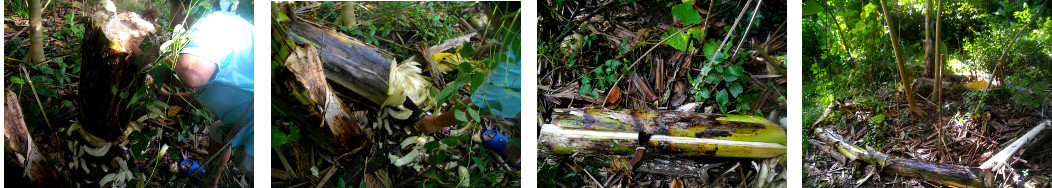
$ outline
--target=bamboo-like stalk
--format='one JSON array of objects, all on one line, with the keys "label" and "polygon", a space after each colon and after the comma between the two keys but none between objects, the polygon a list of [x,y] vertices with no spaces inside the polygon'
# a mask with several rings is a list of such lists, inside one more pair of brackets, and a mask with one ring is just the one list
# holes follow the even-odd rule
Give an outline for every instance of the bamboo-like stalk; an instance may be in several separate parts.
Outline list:
[{"label": "bamboo-like stalk", "polygon": [[917,107],[914,100],[912,88],[909,84],[911,79],[910,79],[904,64],[904,58],[901,50],[899,37],[895,23],[891,17],[885,4],[884,0],[880,0],[883,16],[889,30],[898,70],[901,80],[902,86],[904,89],[911,113],[922,116],[926,116],[926,112]]},{"label": "bamboo-like stalk", "polygon": [[[571,129],[549,124],[544,124],[541,130],[538,141],[541,152],[552,154],[593,154],[626,155],[633,153],[639,145],[638,140],[638,134],[625,132],[602,131],[582,129]],[[781,155],[787,151],[785,145],[772,143],[736,141],[659,135],[652,135],[648,144],[646,154],[659,154],[697,156],[752,158],[769,158]]]},{"label": "bamboo-like stalk", "polygon": [[624,132],[634,133],[643,132],[654,135],[660,135],[724,140],[773,143],[785,145],[787,140],[785,130],[761,117],[751,116],[695,113],[674,111],[648,112],[640,110],[629,110],[613,111],[601,109],[556,109],[553,115],[552,124],[560,127],[601,131]]}]

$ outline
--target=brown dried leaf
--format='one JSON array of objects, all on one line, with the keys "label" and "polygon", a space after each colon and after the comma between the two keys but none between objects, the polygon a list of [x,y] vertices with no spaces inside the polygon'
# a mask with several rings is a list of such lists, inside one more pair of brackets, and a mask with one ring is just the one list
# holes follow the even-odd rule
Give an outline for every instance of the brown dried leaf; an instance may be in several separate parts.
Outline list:
[{"label": "brown dried leaf", "polygon": [[611,88],[610,92],[607,98],[607,102],[610,103],[616,103],[621,97],[621,93],[622,93],[619,87],[617,86],[613,86],[615,87]]}]

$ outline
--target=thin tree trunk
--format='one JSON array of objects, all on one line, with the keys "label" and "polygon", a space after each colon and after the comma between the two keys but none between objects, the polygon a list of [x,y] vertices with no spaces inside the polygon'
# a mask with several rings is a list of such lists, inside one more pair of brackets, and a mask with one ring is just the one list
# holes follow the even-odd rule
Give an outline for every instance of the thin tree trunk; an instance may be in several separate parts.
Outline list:
[{"label": "thin tree trunk", "polygon": [[943,146],[945,145],[941,130],[943,123],[941,119],[942,99],[942,90],[943,66],[944,64],[941,37],[941,22],[942,0],[937,0],[937,6],[935,22],[936,22],[934,37],[934,50],[936,51],[935,56],[935,79],[937,84],[935,84],[934,96],[937,102],[936,112],[937,122],[937,126],[935,130],[937,130],[939,135],[939,142]]},{"label": "thin tree trunk", "polygon": [[29,10],[30,14],[30,31],[31,36],[30,47],[31,62],[34,64],[40,63],[45,60],[45,56],[43,48],[43,38],[45,37],[42,32],[42,17],[41,13],[42,9],[40,0],[30,0],[29,2],[30,6]]},{"label": "thin tree trunk", "polygon": [[926,115],[926,112],[918,108],[913,97],[913,93],[910,84],[908,72],[905,69],[903,57],[899,43],[900,42],[899,37],[897,32],[897,28],[888,11],[889,10],[885,4],[884,0],[880,0],[881,5],[886,23],[889,30],[892,42],[892,46],[894,50],[895,54],[898,71],[900,75],[902,85],[906,94],[909,105],[910,111],[914,114],[924,116]]},{"label": "thin tree trunk", "polygon": [[355,11],[357,2],[344,2],[342,9],[342,19],[344,27],[353,28],[357,26],[358,25],[358,21],[356,17],[356,13]]},{"label": "thin tree trunk", "polygon": [[927,78],[932,78],[935,72],[934,67],[935,59],[934,54],[936,54],[934,47],[937,41],[934,41],[933,33],[934,29],[932,14],[932,0],[925,0],[924,3],[925,20],[924,23],[925,29],[923,33],[925,40],[924,44],[925,50],[924,70],[921,76]]},{"label": "thin tree trunk", "polygon": [[836,17],[829,9],[827,4],[823,3],[823,5],[826,5],[826,8],[823,8],[827,13],[833,21],[835,25],[836,31],[839,36],[841,40],[841,44],[844,46],[845,50],[846,53],[851,54],[850,48],[851,49],[852,49],[850,45],[847,41],[839,25],[838,19]]}]

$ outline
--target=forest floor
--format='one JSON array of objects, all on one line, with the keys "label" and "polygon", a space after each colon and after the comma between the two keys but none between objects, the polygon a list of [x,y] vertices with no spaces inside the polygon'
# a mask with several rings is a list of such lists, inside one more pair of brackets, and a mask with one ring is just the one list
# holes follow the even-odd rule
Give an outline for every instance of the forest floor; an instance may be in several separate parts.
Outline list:
[{"label": "forest floor", "polygon": [[[1001,88],[987,91],[973,90],[946,90],[943,100],[944,105],[940,115],[936,110],[938,106],[930,94],[932,90],[922,90],[915,97],[920,108],[927,112],[927,116],[910,115],[902,92],[888,84],[874,83],[875,89],[853,89],[835,94],[820,94],[812,91],[813,83],[809,83],[805,86],[805,127],[811,127],[804,130],[804,184],[813,187],[840,187],[845,186],[888,187],[938,187],[942,185],[920,179],[878,173],[869,178],[870,169],[856,162],[844,163],[832,158],[821,150],[822,142],[812,134],[816,128],[828,129],[861,147],[871,147],[875,150],[884,152],[892,156],[927,162],[976,167],[1040,123],[1049,119],[1050,111],[1046,111],[1050,103],[1044,98],[1036,107],[1011,100],[1013,94],[1023,91]],[[1018,155],[1010,160],[1014,169],[1026,169],[1030,175],[1049,177],[1052,172],[1052,146],[1049,141],[1052,131],[1046,130]],[[814,123],[827,109],[829,114],[823,122]],[[953,83],[957,85],[974,80],[958,80]]]},{"label": "forest floor", "polygon": [[[111,180],[126,170],[132,172],[128,178],[113,180],[111,186],[121,184],[151,186],[184,186],[192,184],[189,178],[179,172],[176,164],[184,159],[193,159],[203,164],[211,156],[207,150],[209,143],[206,129],[214,122],[212,116],[202,109],[171,107],[158,99],[153,89],[149,89],[145,92],[132,94],[131,98],[138,98],[143,107],[132,112],[133,122],[140,129],[127,134],[127,142],[111,147],[101,156],[90,156],[84,153],[88,147],[84,138],[76,132],[78,117],[77,110],[82,107],[76,99],[81,80],[79,73],[81,69],[81,41],[84,36],[84,26],[73,19],[95,11],[94,5],[78,1],[46,1],[42,13],[45,61],[39,64],[28,63],[26,58],[30,43],[29,20],[26,1],[9,1],[4,6],[4,39],[5,61],[4,88],[13,92],[18,99],[30,136],[40,151],[46,155],[66,177],[51,183],[69,186],[96,186],[109,176]],[[118,1],[119,11],[128,11],[155,18],[159,28],[169,28],[168,2],[161,0],[137,2]],[[250,183],[247,176],[237,170],[231,162],[224,171],[220,187],[247,187]],[[160,29],[146,38],[140,47],[158,46],[172,37],[172,33],[164,29]],[[6,180],[18,181],[23,173],[10,171],[14,168],[13,158],[5,164]],[[183,91],[164,85],[172,92]],[[205,173],[206,178],[214,178],[214,173]],[[138,74],[141,78],[145,80],[146,74]],[[215,172],[212,167],[208,167],[209,172]]]},{"label": "forest floor", "polygon": [[[698,2],[688,10],[701,12],[702,23],[707,25],[691,39],[681,40],[688,48],[678,49],[662,41],[663,37],[678,30],[689,30],[671,11],[679,2],[648,1],[630,2],[612,0],[608,1],[539,1],[540,28],[538,91],[539,131],[541,125],[551,120],[554,109],[569,108],[589,108],[655,110],[677,110],[692,112],[742,114],[764,116],[778,124],[785,115],[786,75],[766,69],[765,61],[784,68],[785,40],[785,2],[766,2],[758,9],[755,21],[749,21],[756,3],[745,5],[747,1]],[[539,150],[538,165],[538,182],[540,187],[731,187],[757,185],[756,175],[765,163],[775,164],[766,169],[778,174],[785,170],[785,157],[764,160],[752,159],[675,156],[646,156],[651,158],[672,161],[671,165],[696,166],[702,171],[684,174],[663,174],[620,171],[611,166],[591,165],[579,162],[584,158],[601,159],[606,156],[552,155]],[[708,55],[715,54],[700,49],[715,49],[731,29],[740,13],[745,13],[723,52],[729,57],[716,67],[721,71],[742,68],[741,80],[732,73],[726,74],[721,78],[715,71],[709,74],[713,79],[692,88],[693,81],[702,82],[701,69]],[[765,60],[757,51],[759,46],[764,46],[772,58]],[[728,89],[735,93],[733,99],[726,93]],[[742,33],[751,23],[751,28],[746,35]]]},{"label": "forest floor", "polygon": [[[412,121],[396,120],[368,108],[366,104],[348,102],[348,109],[358,122],[367,139],[362,147],[345,153],[327,151],[323,146],[315,142],[305,126],[319,126],[299,123],[292,117],[306,114],[297,114],[307,110],[275,105],[272,134],[288,139],[272,146],[272,185],[294,187],[450,187],[454,186],[493,187],[521,186],[520,169],[507,164],[500,154],[488,148],[474,137],[486,130],[497,130],[510,140],[507,145],[518,144],[521,136],[520,117],[508,118],[469,109],[471,115],[459,114],[457,119],[468,123],[455,125],[444,131],[429,135],[422,135],[414,129]],[[491,4],[471,2],[359,2],[355,3],[337,2],[300,2],[294,5],[299,17],[318,24],[393,55],[396,61],[402,62],[414,55],[421,56],[416,44],[422,43],[433,46],[464,35],[475,33],[470,42],[442,52],[463,55],[471,49],[477,50],[489,43],[517,44],[518,38],[503,40],[492,24],[488,30],[471,26],[480,16],[485,21],[484,13]],[[451,113],[453,108],[463,108],[461,101],[470,101],[469,85],[454,89],[453,83],[474,82],[466,79],[485,78],[488,73],[482,69],[484,62],[506,63],[489,56],[471,60],[473,71],[458,69],[443,75],[448,84],[443,87],[452,88],[447,103],[421,115],[435,115],[435,111]],[[350,28],[343,25],[342,6],[355,6],[357,25]],[[518,9],[517,4],[508,7]],[[275,83],[283,82],[279,77]],[[403,160],[406,164],[395,164]],[[433,58],[429,53],[425,58]],[[427,62],[419,62],[426,67]],[[289,4],[276,4],[283,7]]]}]

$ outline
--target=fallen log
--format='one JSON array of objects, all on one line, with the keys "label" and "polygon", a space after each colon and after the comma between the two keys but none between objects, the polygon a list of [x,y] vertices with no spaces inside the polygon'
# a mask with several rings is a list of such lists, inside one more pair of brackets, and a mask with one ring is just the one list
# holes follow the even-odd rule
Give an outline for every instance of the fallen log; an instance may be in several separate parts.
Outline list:
[{"label": "fallen log", "polygon": [[887,173],[923,179],[945,185],[957,187],[990,187],[1012,185],[1038,185],[1047,184],[1048,178],[1034,178],[1020,170],[1006,169],[996,173],[988,169],[947,164],[932,163],[893,157],[870,148],[863,149],[850,143],[834,133],[822,128],[816,128],[815,136],[826,143],[822,150],[835,158],[848,161],[857,161],[875,165]]},{"label": "fallen log", "polygon": [[[10,176],[16,176],[25,179],[13,179],[5,177],[8,186],[15,184],[22,184],[31,185],[34,187],[66,187],[62,184],[69,181],[55,181],[65,177],[63,171],[58,170],[52,161],[47,158],[37,149],[37,145],[33,140],[25,124],[24,119],[18,98],[12,91],[5,89],[5,107],[4,111],[5,115],[4,122],[5,152],[5,164],[9,164],[5,168],[5,172]],[[19,171],[10,171],[16,167]],[[11,165],[8,163],[13,163],[16,165]]]},{"label": "fallen log", "polygon": [[599,109],[554,109],[551,124],[564,128],[581,129],[599,131],[622,132],[629,133],[644,132],[654,135],[662,135],[678,137],[686,137],[735,141],[775,143],[785,145],[787,140],[785,130],[761,117],[740,115],[731,115],[696,113],[673,111],[648,112],[641,110],[628,110],[614,111]]},{"label": "fallen log", "polygon": [[[555,154],[591,154],[624,155],[632,154],[639,145],[637,133],[576,129],[567,128],[545,123],[541,129],[538,140],[538,144],[542,153]],[[774,143],[738,141],[659,135],[652,135],[649,140],[646,154],[651,155],[673,155],[696,156],[753,158],[769,158],[781,155],[787,151],[785,145]]]}]

